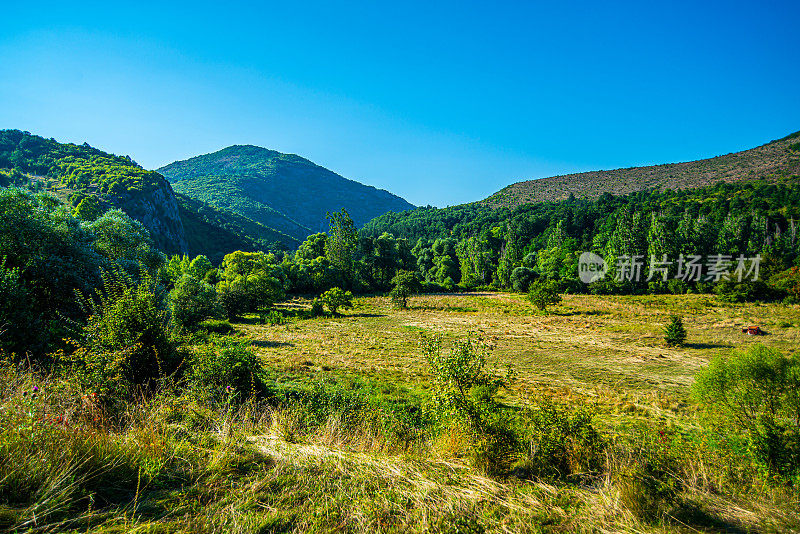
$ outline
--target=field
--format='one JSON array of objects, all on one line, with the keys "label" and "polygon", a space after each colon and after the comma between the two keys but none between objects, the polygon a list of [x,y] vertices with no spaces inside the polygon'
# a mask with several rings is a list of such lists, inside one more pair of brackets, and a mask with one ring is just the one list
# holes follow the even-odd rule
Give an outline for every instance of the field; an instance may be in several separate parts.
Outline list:
[{"label": "field", "polygon": [[[0,505],[0,527],[13,532],[471,532],[800,532],[797,489],[762,483],[730,449],[713,450],[684,436],[702,436],[690,390],[695,373],[716,355],[760,343],[791,354],[800,348],[800,307],[771,304],[727,305],[708,295],[658,296],[564,296],[563,303],[542,314],[520,296],[509,292],[412,296],[408,309],[394,309],[386,296],[356,298],[351,311],[308,319],[309,300],[298,298],[276,305],[284,317],[265,325],[257,315],[244,316],[224,338],[247,342],[269,369],[271,396],[239,404],[168,392],[125,408],[118,424],[99,423],[85,396],[71,394],[67,384],[3,367],[0,376],[4,417],[12,423],[2,430],[1,483],[36,479],[41,488],[25,509]],[[474,445],[455,429],[442,433],[386,431],[399,412],[425,405],[435,387],[420,341],[437,333],[451,341],[474,335],[492,347],[487,363],[494,369],[514,368],[515,379],[499,396],[506,409],[523,411],[547,398],[575,408],[591,406],[597,428],[609,443],[598,471],[565,478],[533,478],[517,470],[494,474],[471,462],[468,452]],[[666,508],[648,492],[663,496],[664,487],[634,485],[636,466],[667,461],[658,479],[680,481]],[[684,348],[668,348],[663,342],[663,326],[672,314],[682,314],[689,336]],[[311,392],[311,404],[285,402],[301,391]],[[741,326],[758,325],[769,335],[747,336]],[[677,465],[663,459],[689,449]],[[589,449],[575,449],[573,460]]]},{"label": "field", "polygon": [[[452,339],[477,335],[493,347],[490,365],[501,370],[511,366],[517,373],[517,383],[506,394],[513,403],[544,389],[617,404],[622,399],[642,406],[659,407],[668,399],[671,405],[684,406],[694,374],[714,356],[757,343],[773,346],[788,354],[800,349],[800,307],[775,304],[726,304],[709,295],[606,296],[565,295],[561,305],[541,314],[520,295],[507,293],[413,296],[406,311],[393,308],[387,297],[357,298],[354,309],[341,316],[289,322],[283,325],[240,324],[237,328],[254,340],[259,355],[272,366],[310,374],[332,372],[366,375],[425,390],[429,385],[425,359],[418,345],[423,336],[438,333]],[[689,334],[685,347],[669,348],[663,342],[663,329],[671,315],[683,315]],[[769,335],[752,337],[742,333],[741,326],[758,325]],[[282,305],[288,314],[309,304],[300,299]]]}]

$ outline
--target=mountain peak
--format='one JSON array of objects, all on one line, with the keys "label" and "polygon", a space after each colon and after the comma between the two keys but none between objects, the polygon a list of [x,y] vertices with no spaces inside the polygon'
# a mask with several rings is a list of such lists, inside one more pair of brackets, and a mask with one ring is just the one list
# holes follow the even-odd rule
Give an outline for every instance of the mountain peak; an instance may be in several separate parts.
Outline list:
[{"label": "mountain peak", "polygon": [[172,183],[176,191],[218,207],[232,211],[301,240],[310,234],[327,229],[326,213],[346,208],[356,224],[360,226],[375,217],[389,211],[403,211],[415,207],[403,199],[388,192],[343,177],[298,155],[284,153],[252,145],[233,145],[215,152],[172,163],[158,170]]}]

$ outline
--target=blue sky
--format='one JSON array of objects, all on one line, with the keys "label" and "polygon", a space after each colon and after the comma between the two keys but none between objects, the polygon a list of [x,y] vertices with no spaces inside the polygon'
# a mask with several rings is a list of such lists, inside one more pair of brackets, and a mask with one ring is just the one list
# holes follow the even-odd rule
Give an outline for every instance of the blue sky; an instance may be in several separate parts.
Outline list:
[{"label": "blue sky", "polygon": [[465,2],[392,2],[170,3],[16,2],[4,2],[0,19],[0,128],[18,128],[62,141],[83,142],[133,158],[148,169],[234,144],[253,144],[301,155],[350,178],[395,192],[415,204],[444,206],[481,199],[511,182],[569,172],[691,160],[746,149],[800,130],[800,54],[796,41],[800,2]]}]

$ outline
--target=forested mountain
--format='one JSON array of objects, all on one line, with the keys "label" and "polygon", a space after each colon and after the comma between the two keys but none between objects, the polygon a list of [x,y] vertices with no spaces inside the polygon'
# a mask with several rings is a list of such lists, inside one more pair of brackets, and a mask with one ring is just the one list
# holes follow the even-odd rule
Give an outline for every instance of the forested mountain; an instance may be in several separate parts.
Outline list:
[{"label": "forested mountain", "polygon": [[408,202],[386,191],[352,181],[296,155],[286,154],[250,145],[235,145],[216,152],[169,164],[159,170],[171,183],[175,190],[190,197],[236,213],[277,231],[302,240],[310,234],[328,229],[326,213],[346,209],[357,226],[361,226],[373,218],[389,211],[401,211],[413,208]]},{"label": "forested mountain", "polygon": [[790,176],[800,174],[800,131],[786,137],[752,149],[697,161],[611,170],[605,170],[571,174],[518,182],[503,188],[480,203],[492,207],[515,207],[525,203],[567,199],[572,195],[578,198],[596,198],[605,193],[621,195],[649,189],[686,189],[707,186],[722,182],[736,182],[773,177]]},{"label": "forested mountain", "polygon": [[156,245],[165,252],[187,252],[187,242],[176,198],[169,183],[157,172],[145,170],[130,158],[110,154],[87,145],[64,144],[19,130],[0,130],[0,169],[6,169],[5,182],[20,181],[20,175],[26,175],[40,186],[51,190],[64,200],[86,212],[93,211],[95,218],[108,208],[119,208],[136,220],[140,221],[151,233]]}]

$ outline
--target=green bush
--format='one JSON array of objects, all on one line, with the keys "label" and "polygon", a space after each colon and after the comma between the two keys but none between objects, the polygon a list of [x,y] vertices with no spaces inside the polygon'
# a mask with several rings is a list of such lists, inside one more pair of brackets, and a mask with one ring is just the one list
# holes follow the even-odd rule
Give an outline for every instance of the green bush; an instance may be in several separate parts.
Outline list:
[{"label": "green bush", "polygon": [[538,273],[532,269],[525,267],[517,267],[511,272],[510,280],[512,287],[516,292],[523,293],[527,293],[532,283],[538,279]]},{"label": "green bush", "polygon": [[330,312],[335,315],[339,309],[350,309],[353,307],[352,302],[353,294],[349,291],[345,291],[337,287],[334,287],[321,295],[320,299],[325,306],[327,306]]},{"label": "green bush", "polygon": [[527,427],[527,453],[524,459],[517,463],[514,470],[517,476],[538,478],[548,480],[568,480],[575,477],[588,478],[599,473],[604,466],[605,460],[606,441],[595,428],[593,422],[594,415],[591,409],[584,407],[573,409],[546,400],[535,405],[524,414],[524,421]]},{"label": "green bush", "polygon": [[219,308],[216,291],[214,287],[192,276],[186,274],[180,277],[169,295],[169,299],[172,318],[176,325],[186,328],[194,328],[205,319],[217,315]]},{"label": "green bush", "polygon": [[514,377],[511,369],[502,377],[486,369],[486,360],[489,350],[487,345],[471,337],[453,342],[448,350],[442,350],[442,339],[440,335],[423,341],[423,347],[434,383],[434,392],[429,409],[433,412],[433,416],[442,430],[455,428],[467,432],[473,441],[471,449],[473,464],[492,474],[506,471],[511,462],[518,443],[517,438],[511,428],[509,416],[496,399],[496,393]]},{"label": "green bush", "polygon": [[539,281],[532,284],[528,293],[528,300],[540,310],[546,310],[547,306],[559,304],[562,299],[557,286],[554,282],[543,282]]},{"label": "green bush", "polygon": [[150,275],[145,270],[137,281],[119,270],[115,272],[103,272],[103,290],[97,290],[93,298],[80,298],[89,318],[78,334],[75,352],[65,358],[72,364],[73,372],[86,387],[97,393],[106,394],[120,400],[130,398],[136,386],[152,388],[158,379],[173,373],[178,366],[169,336],[169,315],[165,307],[163,292]]},{"label": "green bush", "polygon": [[734,352],[730,357],[716,357],[706,369],[697,374],[692,393],[705,409],[711,428],[718,432],[728,432],[742,436],[747,440],[753,459],[771,476],[800,481],[800,359],[795,355],[786,357],[777,350],[760,345],[755,345],[746,351]]},{"label": "green bush", "polygon": [[320,299],[315,297],[312,301],[311,306],[311,314],[314,318],[320,316],[324,314],[324,310],[323,303]]},{"label": "green bush", "polygon": [[669,324],[664,328],[665,336],[665,341],[668,346],[682,346],[686,340],[687,334],[680,316],[672,316]]},{"label": "green bush", "polygon": [[228,398],[233,395],[237,395],[241,398],[257,393],[263,389],[263,366],[258,358],[249,347],[249,342],[226,339],[216,341],[199,347],[191,358],[187,375],[190,385],[214,398],[221,399]]}]

